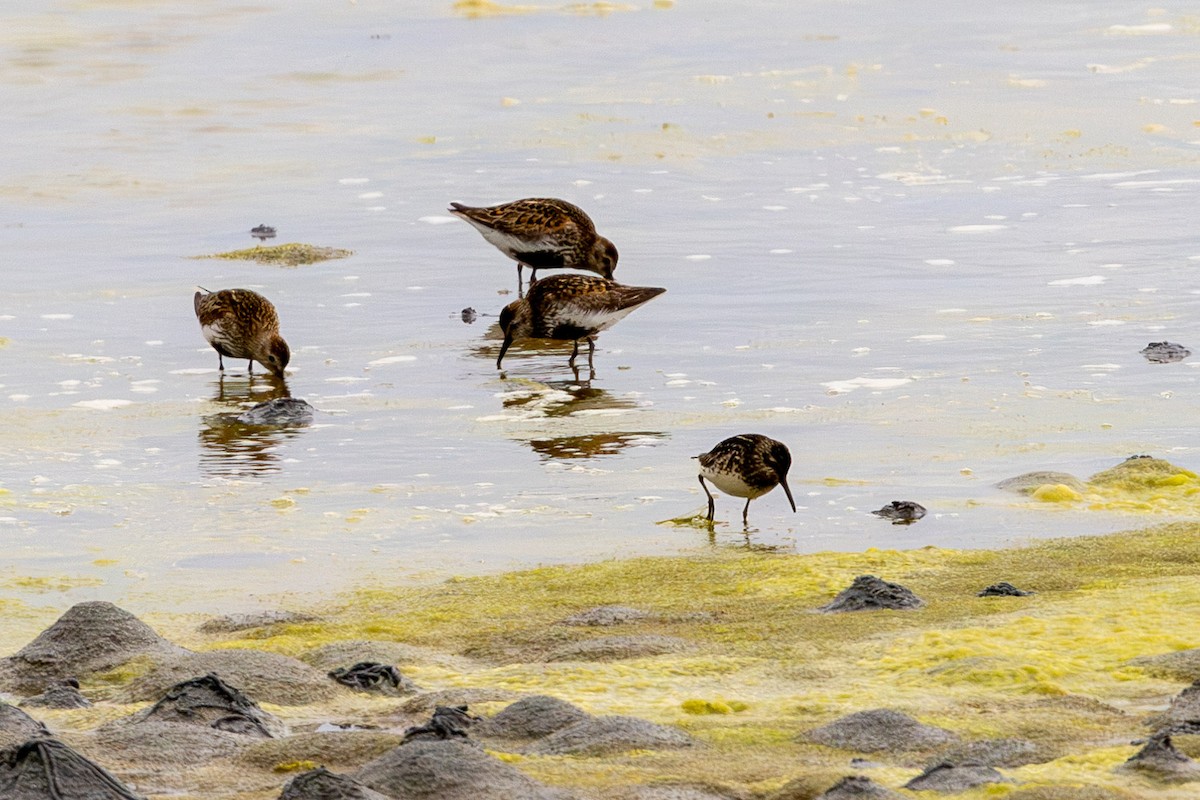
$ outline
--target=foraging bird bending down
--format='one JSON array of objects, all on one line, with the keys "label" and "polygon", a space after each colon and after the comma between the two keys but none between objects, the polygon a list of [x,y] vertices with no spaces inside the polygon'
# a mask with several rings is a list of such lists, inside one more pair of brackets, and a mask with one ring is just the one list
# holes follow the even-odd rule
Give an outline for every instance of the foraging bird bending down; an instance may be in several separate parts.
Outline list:
[{"label": "foraging bird bending down", "polygon": [[281,379],[290,359],[289,347],[279,332],[279,317],[273,304],[259,293],[245,289],[227,289],[214,292],[199,291],[194,294],[194,309],[205,338],[218,353],[220,370],[224,372],[223,357],[249,359],[248,371],[252,374],[253,361],[257,361]]},{"label": "foraging bird bending down", "polygon": [[550,276],[530,286],[527,297],[510,303],[500,313],[500,325],[504,338],[496,364],[500,368],[503,357],[514,340],[521,338],[542,338],[575,341],[569,364],[573,367],[578,352],[580,339],[587,339],[589,347],[589,368],[594,354],[594,335],[610,327],[638,307],[664,292],[665,288],[625,286],[599,277],[572,274]]},{"label": "foraging bird bending down", "polygon": [[471,207],[455,202],[451,204],[450,213],[465,220],[478,230],[486,240],[518,264],[518,277],[520,283],[524,265],[532,268],[531,286],[535,281],[538,269],[563,268],[590,270],[607,279],[612,279],[618,258],[617,248],[607,239],[597,235],[593,222],[581,208],[562,200],[553,198],[528,198],[490,207]]},{"label": "foraging bird bending down", "polygon": [[715,501],[705,482],[705,477],[727,495],[748,498],[742,514],[744,526],[748,526],[748,508],[751,500],[770,492],[777,485],[782,485],[794,513],[796,507],[786,480],[791,464],[790,450],[783,443],[759,434],[743,434],[723,440],[708,452],[697,456],[700,467],[699,481],[708,496],[708,522],[714,521]]}]

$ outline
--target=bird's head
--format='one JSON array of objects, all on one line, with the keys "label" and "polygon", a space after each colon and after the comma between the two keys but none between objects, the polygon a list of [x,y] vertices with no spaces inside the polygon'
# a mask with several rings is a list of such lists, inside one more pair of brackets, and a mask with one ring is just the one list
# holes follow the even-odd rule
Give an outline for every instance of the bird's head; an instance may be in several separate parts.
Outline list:
[{"label": "bird's head", "polygon": [[764,458],[764,463],[773,470],[785,492],[793,511],[797,510],[791,491],[787,483],[787,477],[792,461],[789,449],[783,443],[775,441]]},{"label": "bird's head", "polygon": [[598,236],[590,254],[589,263],[590,269],[608,280],[612,280],[618,260],[618,252],[614,244],[606,238]]},{"label": "bird's head", "polygon": [[283,378],[285,369],[290,361],[290,348],[284,339],[276,333],[270,336],[255,358],[277,377]]},{"label": "bird's head", "polygon": [[499,370],[504,356],[514,339],[526,337],[532,335],[532,325],[531,310],[528,300],[521,299],[510,303],[501,311],[499,319],[499,326],[504,335],[504,339],[496,363]]}]

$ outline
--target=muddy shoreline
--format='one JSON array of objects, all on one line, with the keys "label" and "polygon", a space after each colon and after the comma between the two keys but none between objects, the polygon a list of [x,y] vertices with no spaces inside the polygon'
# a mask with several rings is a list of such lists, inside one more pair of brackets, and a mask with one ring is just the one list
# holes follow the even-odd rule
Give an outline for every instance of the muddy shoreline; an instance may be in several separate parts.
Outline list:
[{"label": "muddy shoreline", "polygon": [[[16,798],[43,796],[28,781],[43,759],[70,757],[105,769],[130,798],[533,797],[609,800],[721,800],[907,796],[928,789],[963,797],[1186,797],[1200,770],[1199,676],[1200,542],[1195,525],[1179,524],[1117,535],[1058,540],[993,552],[936,549],[795,555],[728,550],[697,557],[631,559],[452,580],[423,587],[365,587],[330,602],[214,618],[179,617],[151,626],[108,602],[76,603],[44,632],[0,661],[5,701],[0,784]],[[871,592],[847,603],[847,593],[862,585]]]}]

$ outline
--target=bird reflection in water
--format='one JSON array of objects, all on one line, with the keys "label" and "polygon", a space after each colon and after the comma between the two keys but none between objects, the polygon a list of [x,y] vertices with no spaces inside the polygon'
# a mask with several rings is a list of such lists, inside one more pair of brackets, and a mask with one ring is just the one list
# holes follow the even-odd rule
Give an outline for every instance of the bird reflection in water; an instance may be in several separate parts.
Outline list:
[{"label": "bird reflection in water", "polygon": [[[521,366],[534,365],[539,374],[562,375],[565,371],[557,356],[565,359],[571,355],[573,342],[560,340],[528,338],[515,340],[508,349],[505,357],[506,363],[520,362]],[[493,367],[505,338],[498,322],[492,322],[484,333],[481,341],[471,345],[469,352],[473,356],[489,362]],[[595,370],[587,365],[578,362],[568,366],[574,383],[588,383],[596,377]],[[522,372],[520,377],[536,378],[536,375]],[[508,377],[507,367],[500,377]]]},{"label": "bird reflection in water", "polygon": [[666,434],[661,432],[641,431],[637,432],[609,432],[571,436],[531,439],[527,442],[537,454],[546,460],[588,458],[613,455],[628,447],[653,445],[666,438]]},{"label": "bird reflection in water", "polygon": [[292,424],[249,424],[238,417],[259,403],[291,397],[286,382],[273,376],[252,376],[248,379],[228,379],[223,376],[214,383],[213,401],[232,407],[232,411],[208,415],[202,418],[198,434],[201,471],[210,477],[241,478],[275,472],[280,469],[280,445],[299,434],[307,422],[300,421]]}]

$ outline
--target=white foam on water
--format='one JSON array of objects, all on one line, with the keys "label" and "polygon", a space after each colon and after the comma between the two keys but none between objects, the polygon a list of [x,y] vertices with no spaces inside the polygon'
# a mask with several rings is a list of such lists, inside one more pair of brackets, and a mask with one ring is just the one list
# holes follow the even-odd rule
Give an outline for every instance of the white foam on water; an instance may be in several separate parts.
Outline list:
[{"label": "white foam on water", "polygon": [[411,355],[397,355],[374,360],[367,363],[366,367],[371,367],[387,365],[397,363],[404,363],[416,361],[418,357]]},{"label": "white foam on water", "polygon": [[951,259],[926,259],[924,263],[931,266],[951,266],[956,264],[956,261]]},{"label": "white foam on water", "polygon": [[457,217],[440,215],[431,215],[427,216],[418,217],[418,221],[433,225],[439,225],[446,224],[458,221]]},{"label": "white foam on water", "polygon": [[46,320],[68,320],[74,318],[74,314],[66,313],[50,313],[40,315],[40,318]]},{"label": "white foam on water", "polygon": [[96,399],[92,400],[80,401],[73,404],[74,407],[95,410],[111,410],[131,405],[134,402],[126,399]]},{"label": "white foam on water", "polygon": [[708,260],[712,258],[712,256],[707,254],[693,254],[685,257],[686,260],[693,261],[701,261]]},{"label": "white foam on water", "polygon": [[1076,278],[1061,279],[1048,282],[1047,286],[1084,286],[1099,285],[1104,283],[1108,280],[1107,276],[1095,275]]},{"label": "white foam on water", "polygon": [[377,191],[368,192],[359,194],[358,197],[360,199],[373,199],[378,198],[383,196],[383,192]]},{"label": "white foam on water", "polygon": [[827,389],[829,394],[846,394],[861,388],[873,390],[884,390],[898,388],[912,382],[912,378],[876,378],[858,377],[847,380],[823,382],[819,384]]},{"label": "white foam on water", "polygon": [[943,334],[925,334],[921,335],[914,335],[907,340],[911,341],[939,341],[944,340],[948,337]]},{"label": "white foam on water", "polygon": [[975,224],[971,225],[964,225],[949,227],[947,231],[953,233],[983,233],[994,232],[1007,229],[1010,226],[995,224]]},{"label": "white foam on water", "polygon": [[173,370],[168,374],[181,375],[200,375],[220,372],[218,368],[184,368],[182,369]]},{"label": "white foam on water", "polygon": [[1099,320],[1089,321],[1088,324],[1094,326],[1116,326],[1125,325],[1126,323],[1121,320],[1106,319],[1104,320]]},{"label": "white foam on water", "polygon": [[1173,30],[1173,25],[1166,23],[1146,23],[1144,24],[1118,24],[1110,25],[1106,30],[1107,33],[1117,35],[1146,35],[1167,33]]},{"label": "white foam on water", "polygon": [[343,178],[338,180],[338,183],[344,185],[358,185],[367,183],[371,180],[368,178]]}]

